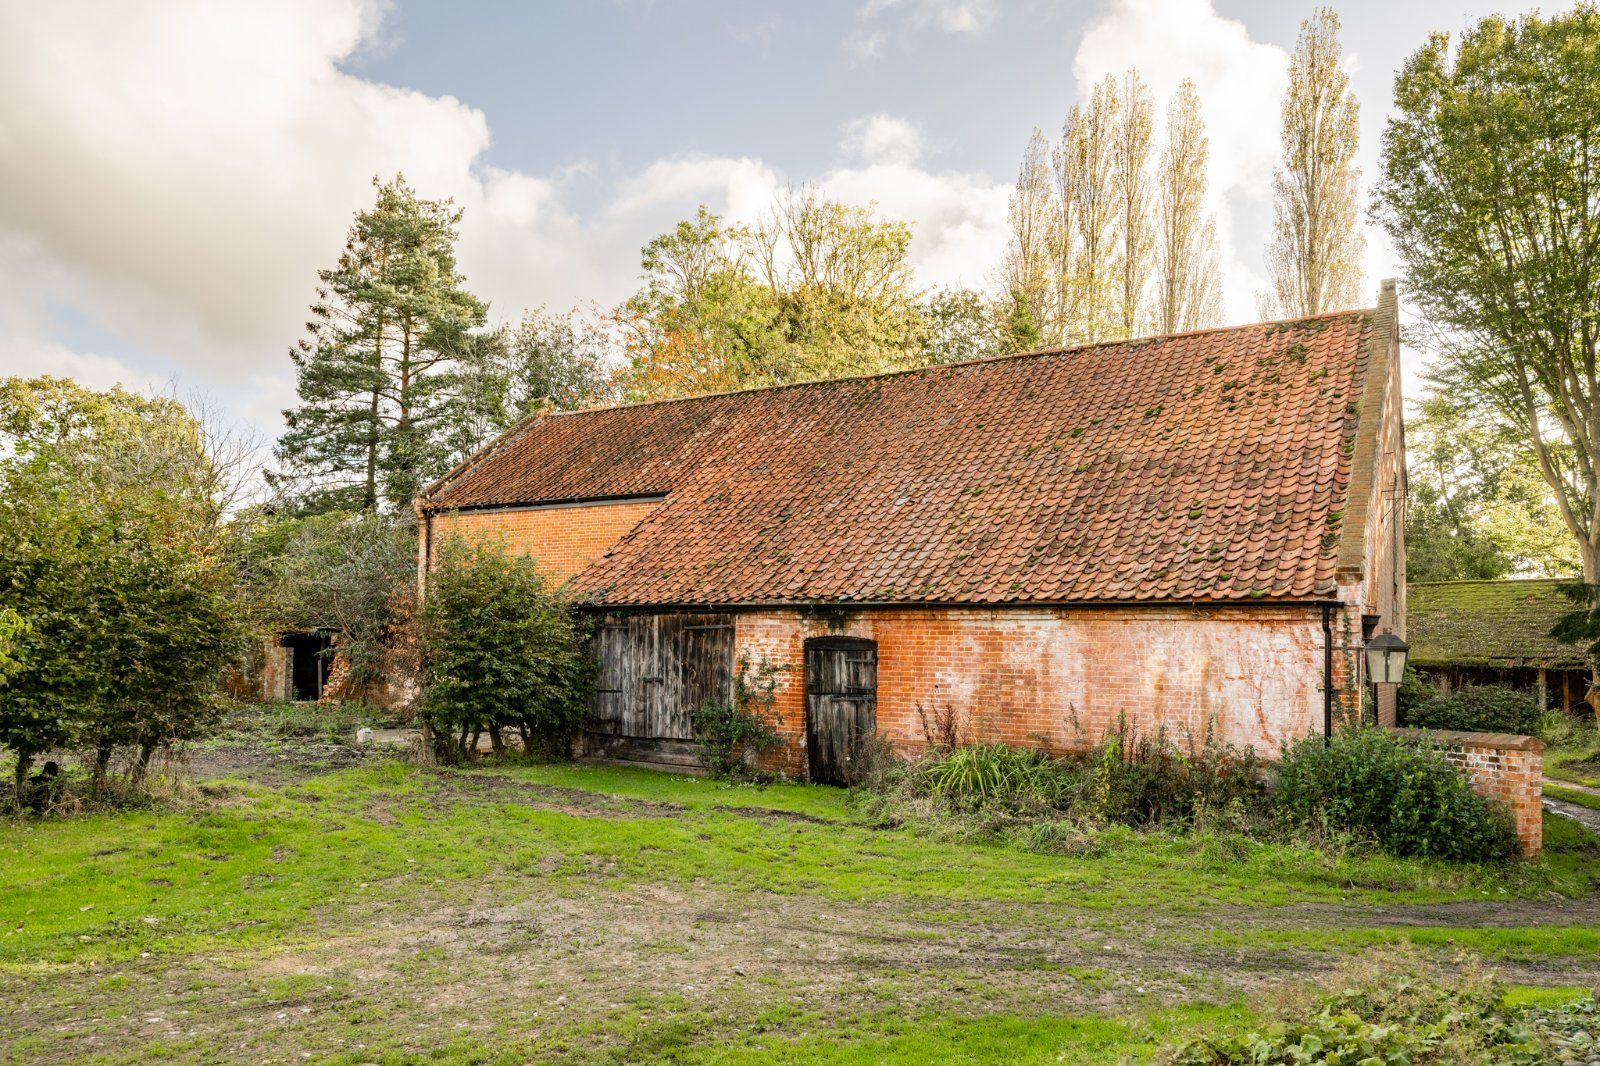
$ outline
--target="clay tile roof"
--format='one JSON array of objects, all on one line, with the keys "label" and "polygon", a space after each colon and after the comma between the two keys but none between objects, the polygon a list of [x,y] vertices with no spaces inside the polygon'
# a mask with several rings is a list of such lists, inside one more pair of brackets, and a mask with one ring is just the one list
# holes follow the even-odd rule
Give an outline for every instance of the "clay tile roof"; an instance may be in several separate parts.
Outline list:
[{"label": "clay tile roof", "polygon": [[931,367],[920,370],[538,417],[492,446],[423,497],[428,510],[656,494],[666,499],[614,547],[572,581],[575,591],[608,604],[731,604],[814,602],[1062,603],[1084,601],[1222,601],[1332,598],[1363,383],[1377,311],[1361,311]]},{"label": "clay tile roof", "polygon": [[1407,640],[1411,646],[1410,661],[1423,666],[1486,666],[1499,667],[1520,665],[1577,668],[1586,664],[1582,647],[1557,641],[1548,635],[1560,617],[1576,608],[1557,588],[1561,582],[1554,579],[1510,580],[1411,583],[1407,587]]}]

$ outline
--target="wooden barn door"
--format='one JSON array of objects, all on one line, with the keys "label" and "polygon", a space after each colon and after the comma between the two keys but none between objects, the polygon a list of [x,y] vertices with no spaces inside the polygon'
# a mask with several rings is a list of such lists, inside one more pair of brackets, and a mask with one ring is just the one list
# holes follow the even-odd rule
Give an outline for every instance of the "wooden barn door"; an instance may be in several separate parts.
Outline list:
[{"label": "wooden barn door", "polygon": [[691,713],[707,700],[726,702],[732,699],[734,636],[732,620],[727,615],[699,614],[640,615],[609,616],[596,631],[592,645],[598,673],[585,729],[602,739],[601,749],[617,757],[651,762],[668,756],[677,761],[699,761],[693,741]]},{"label": "wooden barn door", "polygon": [[877,649],[874,641],[859,638],[831,637],[808,640],[805,646],[806,690],[806,730],[810,780],[821,783],[848,784],[851,764],[862,742],[876,732]]}]

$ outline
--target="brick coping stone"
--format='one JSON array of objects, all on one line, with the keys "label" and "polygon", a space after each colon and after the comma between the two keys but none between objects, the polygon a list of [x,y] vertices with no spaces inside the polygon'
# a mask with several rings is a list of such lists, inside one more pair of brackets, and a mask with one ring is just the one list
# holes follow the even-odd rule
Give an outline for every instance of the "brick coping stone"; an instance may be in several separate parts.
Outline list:
[{"label": "brick coping stone", "polygon": [[1404,738],[1436,742],[1443,745],[1490,748],[1505,750],[1543,751],[1544,745],[1537,737],[1516,734],[1427,729],[1423,728],[1397,727],[1390,731]]}]

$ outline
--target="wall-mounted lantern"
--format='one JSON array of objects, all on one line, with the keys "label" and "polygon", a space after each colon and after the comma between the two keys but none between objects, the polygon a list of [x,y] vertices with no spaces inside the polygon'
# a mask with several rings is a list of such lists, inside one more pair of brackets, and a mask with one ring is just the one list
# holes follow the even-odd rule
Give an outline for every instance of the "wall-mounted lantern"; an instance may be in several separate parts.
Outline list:
[{"label": "wall-mounted lantern", "polygon": [[1365,650],[1369,680],[1375,684],[1400,684],[1403,679],[1409,648],[1408,644],[1388,629],[1367,642]]}]

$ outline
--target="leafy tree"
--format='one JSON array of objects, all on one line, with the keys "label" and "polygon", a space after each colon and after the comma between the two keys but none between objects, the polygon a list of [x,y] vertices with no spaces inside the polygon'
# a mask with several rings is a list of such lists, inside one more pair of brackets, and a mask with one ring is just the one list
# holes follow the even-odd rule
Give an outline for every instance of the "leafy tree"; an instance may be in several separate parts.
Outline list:
[{"label": "leafy tree", "polygon": [[10,607],[0,607],[0,684],[4,684],[6,679],[21,666],[20,649],[21,640],[28,628],[26,620],[20,613]]},{"label": "leafy tree", "polygon": [[1504,423],[1443,390],[1434,387],[1406,425],[1409,494],[1406,532],[1408,576],[1416,580],[1495,579],[1517,572],[1567,576],[1579,572],[1578,556],[1528,449]]},{"label": "leafy tree", "polygon": [[559,755],[583,721],[593,668],[585,649],[586,629],[570,607],[550,591],[532,558],[507,552],[498,544],[470,544],[456,536],[439,542],[435,568],[430,573],[421,617],[424,664],[422,710],[439,756],[453,760],[474,751],[481,733],[488,732],[496,751],[504,750],[503,730],[517,729],[525,751]]},{"label": "leafy tree", "polygon": [[423,200],[399,177],[378,186],[375,206],[358,214],[336,267],[319,272],[320,285],[305,338],[290,352],[296,368],[300,406],[285,412],[288,427],[278,443],[277,456],[289,469],[276,482],[300,493],[310,510],[376,510],[382,501],[404,509],[422,486],[451,466],[450,431],[459,414],[457,380],[460,363],[477,345],[475,330],[485,322],[486,306],[464,289],[453,250],[461,214],[450,201]]},{"label": "leafy tree", "polygon": [[395,662],[392,652],[411,643],[404,630],[413,617],[417,560],[417,529],[410,517],[358,512],[335,512],[304,517],[263,515],[252,520],[247,566],[265,624],[277,630],[330,631],[335,646],[350,664],[349,688],[357,694],[375,678],[381,667],[404,671],[410,664]]},{"label": "leafy tree", "polygon": [[1063,344],[1089,343],[1115,336],[1113,253],[1116,244],[1115,147],[1118,116],[1122,109],[1118,82],[1109,75],[1093,88],[1088,104],[1075,106],[1066,119],[1055,156],[1058,196],[1063,223],[1059,236],[1057,276],[1059,335]]},{"label": "leafy tree", "polygon": [[1152,94],[1135,69],[1128,70],[1119,88],[1111,160],[1111,186],[1114,196],[1117,240],[1116,279],[1119,336],[1132,337],[1146,326],[1145,295],[1152,264],[1151,259],[1155,236],[1151,214],[1150,161],[1154,128],[1154,104]]},{"label": "leafy tree", "polygon": [[599,330],[582,325],[574,316],[558,317],[541,308],[526,314],[517,326],[485,336],[465,363],[461,380],[462,411],[459,424],[464,435],[456,450],[469,451],[512,426],[537,409],[572,410],[598,405],[612,398],[611,370],[607,364],[607,344]]},{"label": "leafy tree", "polygon": [[1035,129],[1025,150],[1016,183],[1008,205],[1008,245],[1000,268],[1007,322],[1020,350],[1041,347],[1055,337],[1058,314],[1055,284],[1056,258],[1065,231],[1053,190],[1050,150],[1042,131]]},{"label": "leafy tree", "polygon": [[135,777],[141,774],[156,747],[200,734],[215,713],[214,694],[244,632],[228,560],[224,475],[207,451],[205,429],[174,399],[138,396],[118,389],[95,393],[62,379],[0,381],[0,557],[0,610],[26,621],[14,639],[17,668],[0,690],[0,742],[15,753],[18,794],[34,756],[53,747],[82,743],[97,751],[96,767],[103,772],[112,744],[136,744]]},{"label": "leafy tree", "polygon": [[623,394],[630,399],[650,399],[894,369],[917,364],[922,326],[909,268],[910,228],[903,223],[874,220],[869,210],[836,203],[806,189],[783,195],[769,217],[755,227],[730,226],[705,209],[645,246],[642,258],[645,287],[615,312],[629,362],[619,376]]},{"label": "leafy tree", "polygon": [[1299,318],[1357,306],[1361,298],[1361,257],[1365,243],[1358,228],[1359,171],[1354,162],[1359,143],[1359,107],[1349,81],[1338,36],[1341,21],[1331,8],[1323,7],[1302,24],[1282,108],[1282,163],[1274,177],[1274,235],[1265,255],[1274,290],[1266,300],[1269,317]]},{"label": "leafy tree", "polygon": [[1585,3],[1560,16],[1482,19],[1453,44],[1439,33],[1408,59],[1396,81],[1395,116],[1388,124],[1374,211],[1405,265],[1411,293],[1437,329],[1431,339],[1445,390],[1510,430],[1531,456],[1579,553],[1584,582],[1600,582],[1600,292],[1596,252],[1600,231],[1600,158],[1592,148],[1600,139],[1600,11]]},{"label": "leafy tree", "polygon": [[940,364],[995,356],[1028,349],[1030,337],[1014,335],[1002,319],[1003,307],[986,300],[978,293],[969,289],[944,288],[927,293],[919,303],[923,331],[919,364]]},{"label": "leafy tree", "polygon": [[1153,326],[1165,332],[1211,325],[1222,310],[1214,223],[1204,212],[1208,146],[1193,86],[1185,82],[1169,105],[1165,145],[1157,156],[1154,137],[1154,100],[1137,70],[1128,70],[1120,79],[1109,76],[1093,87],[1088,100],[1072,109],[1052,150],[1037,129],[1028,143],[1009,206],[1009,241],[1001,267],[1000,321],[1013,349],[1124,338]]},{"label": "leafy tree", "polygon": [[1220,322],[1222,307],[1220,268],[1215,219],[1205,211],[1209,142],[1200,113],[1200,102],[1192,81],[1184,80],[1169,105],[1166,123],[1166,142],[1161,154],[1155,180],[1155,326],[1163,334],[1209,327]]},{"label": "leafy tree", "polygon": [[628,363],[618,377],[625,396],[632,401],[730,390],[750,385],[775,383],[780,378],[781,338],[774,296],[757,281],[750,261],[749,230],[728,225],[702,206],[695,216],[645,245],[641,259],[645,287],[614,312],[614,320],[621,329]]}]

